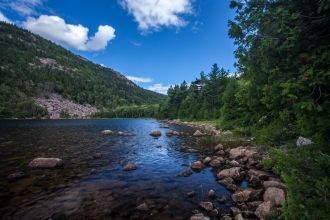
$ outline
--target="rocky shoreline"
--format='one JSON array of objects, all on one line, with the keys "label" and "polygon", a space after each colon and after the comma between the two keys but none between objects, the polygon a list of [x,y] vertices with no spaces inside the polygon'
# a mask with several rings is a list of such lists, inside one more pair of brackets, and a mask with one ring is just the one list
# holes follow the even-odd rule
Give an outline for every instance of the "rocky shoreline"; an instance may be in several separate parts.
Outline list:
[{"label": "rocky shoreline", "polygon": [[[211,217],[218,217],[223,220],[236,219],[234,220],[249,219],[264,219],[269,215],[280,211],[280,206],[285,203],[287,194],[286,189],[279,177],[269,171],[263,170],[258,162],[267,156],[265,153],[254,147],[248,147],[238,146],[234,148],[227,148],[221,144],[217,144],[214,148],[212,153],[201,157],[199,161],[192,163],[191,168],[192,171],[198,172],[207,167],[212,167],[217,181],[228,189],[232,194],[231,199],[235,202],[236,206],[231,208],[231,215],[223,215],[215,208],[214,203],[224,203],[223,198],[216,198],[213,193],[211,188],[208,193],[208,201],[200,201],[200,207],[204,212],[197,212],[189,219],[194,220],[207,220]],[[195,137],[199,137],[209,135],[221,136],[224,132],[217,130],[215,126],[204,124],[200,124],[192,122],[183,122],[179,120],[170,120],[163,123],[169,124],[184,125],[198,130],[194,134]],[[248,187],[241,189],[240,184],[245,178],[248,182]],[[193,196],[195,192],[189,192],[189,196]],[[186,173],[193,173],[188,171]]]}]

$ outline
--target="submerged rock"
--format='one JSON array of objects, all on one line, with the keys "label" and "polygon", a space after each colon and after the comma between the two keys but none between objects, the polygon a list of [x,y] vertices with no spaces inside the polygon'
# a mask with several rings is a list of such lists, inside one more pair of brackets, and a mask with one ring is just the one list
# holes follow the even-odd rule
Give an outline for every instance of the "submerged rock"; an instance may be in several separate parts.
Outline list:
[{"label": "submerged rock", "polygon": [[26,175],[24,172],[20,171],[21,172],[16,172],[11,174],[7,176],[7,180],[10,182],[13,182],[23,178],[27,176]]},{"label": "submerged rock", "polygon": [[129,171],[136,170],[137,169],[137,165],[132,163],[129,163],[125,165],[123,169],[125,171]]},{"label": "submerged rock", "polygon": [[189,191],[191,192],[187,192],[186,195],[189,197],[194,197],[196,195],[195,191]]},{"label": "submerged rock", "polygon": [[144,202],[144,203],[141,204],[136,207],[137,210],[144,211],[148,211],[149,209],[148,205]]},{"label": "submerged rock", "polygon": [[156,131],[153,131],[149,134],[154,137],[158,137],[161,136],[161,132],[158,130],[154,130]]},{"label": "submerged rock", "polygon": [[214,198],[215,196],[215,191],[212,189],[211,188],[208,192],[208,197],[210,198]]},{"label": "submerged rock", "polygon": [[205,166],[201,161],[197,161],[193,163],[192,163],[191,167],[193,170],[197,170],[197,171],[201,170],[205,168]]},{"label": "submerged rock", "polygon": [[41,168],[49,169],[62,167],[64,164],[62,160],[63,159],[55,158],[35,158],[27,165],[31,168],[39,169],[37,168],[43,169]]}]

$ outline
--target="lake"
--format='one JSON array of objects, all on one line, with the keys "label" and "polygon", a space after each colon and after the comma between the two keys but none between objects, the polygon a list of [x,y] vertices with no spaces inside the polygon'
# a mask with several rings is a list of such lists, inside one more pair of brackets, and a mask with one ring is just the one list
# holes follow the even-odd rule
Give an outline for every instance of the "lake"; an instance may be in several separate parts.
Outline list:
[{"label": "lake", "polygon": [[[199,201],[208,200],[207,193],[209,189],[215,189],[217,197],[224,196],[228,198],[225,204],[214,202],[221,212],[228,212],[228,208],[233,205],[230,196],[230,192],[217,182],[211,167],[186,177],[180,175],[195,161],[201,158],[201,153],[188,153],[193,149],[201,150],[194,138],[190,136],[178,137],[174,136],[169,137],[164,134],[170,129],[191,134],[195,131],[183,126],[173,125],[168,128],[161,128],[161,122],[153,119],[98,119],[94,120],[0,120],[0,173],[1,177],[0,206],[1,219],[172,219],[188,219],[198,207]],[[29,169],[27,165],[34,157],[57,157],[63,159],[65,164],[63,168],[48,170]],[[110,129],[115,132],[121,131],[133,134],[132,136],[106,136],[101,133],[103,129]],[[8,175],[22,170],[27,176],[14,182],[10,182],[6,179]],[[137,164],[138,168],[132,171],[124,171],[122,167],[128,163]],[[160,130],[163,135],[158,138],[154,138],[148,134],[154,130]],[[147,210],[140,210],[136,208],[144,203],[148,206]],[[186,196],[189,191],[195,191],[196,195],[192,197]],[[97,153],[101,153],[101,157],[92,157]]]}]

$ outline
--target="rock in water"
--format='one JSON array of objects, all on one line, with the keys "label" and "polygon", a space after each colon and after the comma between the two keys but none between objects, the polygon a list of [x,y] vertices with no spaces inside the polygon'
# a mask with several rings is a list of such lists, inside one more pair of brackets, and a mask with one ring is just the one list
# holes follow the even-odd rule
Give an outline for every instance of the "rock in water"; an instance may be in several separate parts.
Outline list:
[{"label": "rock in water", "polygon": [[125,171],[129,171],[136,170],[137,169],[137,165],[132,163],[129,163],[125,165],[123,169]]},{"label": "rock in water", "polygon": [[161,132],[157,130],[155,131],[153,131],[149,134],[154,137],[157,137],[161,136]]},{"label": "rock in water", "polygon": [[7,176],[7,180],[10,182],[13,182],[25,177],[27,175],[23,172],[15,172],[17,173],[13,173]]},{"label": "rock in water", "polygon": [[314,144],[313,143],[313,141],[307,138],[301,137],[303,136],[301,136],[297,139],[296,144],[298,147],[302,146],[306,146]]},{"label": "rock in water", "polygon": [[211,211],[212,211],[214,207],[212,203],[210,202],[201,202],[200,201],[199,206],[205,210],[210,212]]},{"label": "rock in water", "polygon": [[111,135],[115,133],[111,130],[104,130],[103,129],[102,134],[107,135]]},{"label": "rock in water", "polygon": [[228,177],[232,177],[230,178],[236,179],[241,177],[240,170],[241,170],[240,167],[232,167],[234,168],[225,169],[219,172],[217,175],[218,178],[222,179]]},{"label": "rock in water", "polygon": [[36,158],[32,160],[28,165],[30,168],[34,168],[39,169],[37,168],[43,169],[41,168],[49,169],[58,168],[63,166],[64,164],[62,160],[63,159],[55,158]]},{"label": "rock in water", "polygon": [[211,188],[208,192],[208,197],[210,198],[214,198],[215,196],[215,191],[212,189]]},{"label": "rock in water", "polygon": [[201,161],[197,161],[193,163],[192,162],[191,168],[194,170],[198,170],[196,171],[202,170],[205,166]]}]

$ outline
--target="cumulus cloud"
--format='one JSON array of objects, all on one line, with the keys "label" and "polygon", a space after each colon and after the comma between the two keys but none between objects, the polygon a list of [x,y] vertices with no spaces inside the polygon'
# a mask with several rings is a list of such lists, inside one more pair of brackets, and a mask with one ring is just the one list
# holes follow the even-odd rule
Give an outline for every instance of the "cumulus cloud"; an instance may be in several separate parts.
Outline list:
[{"label": "cumulus cloud", "polygon": [[137,83],[141,82],[142,83],[146,83],[154,81],[150,78],[144,77],[129,76],[127,76],[125,77],[132,81]]},{"label": "cumulus cloud", "polygon": [[139,29],[143,31],[155,30],[159,30],[163,26],[170,27],[168,26],[180,27],[185,26],[187,22],[182,18],[182,15],[188,14],[192,13],[192,0],[177,0],[173,1],[167,0],[119,0],[120,5],[132,15],[138,24]]},{"label": "cumulus cloud", "polygon": [[38,18],[28,17],[27,20],[23,23],[23,27],[43,37],[61,45],[79,50],[86,51],[97,51],[101,50],[105,48],[109,42],[115,38],[115,29],[108,25],[100,25],[97,31],[94,36],[90,37],[88,35],[89,29],[85,27],[80,24],[76,25],[72,24],[67,24],[64,19],[57,16],[42,15]]},{"label": "cumulus cloud", "polygon": [[171,85],[164,85],[161,83],[158,83],[154,84],[150,86],[147,87],[147,89],[155,92],[163,94],[167,94],[167,91]]},{"label": "cumulus cloud", "polygon": [[0,21],[7,22],[7,23],[11,23],[13,22],[9,19],[0,11]]}]

